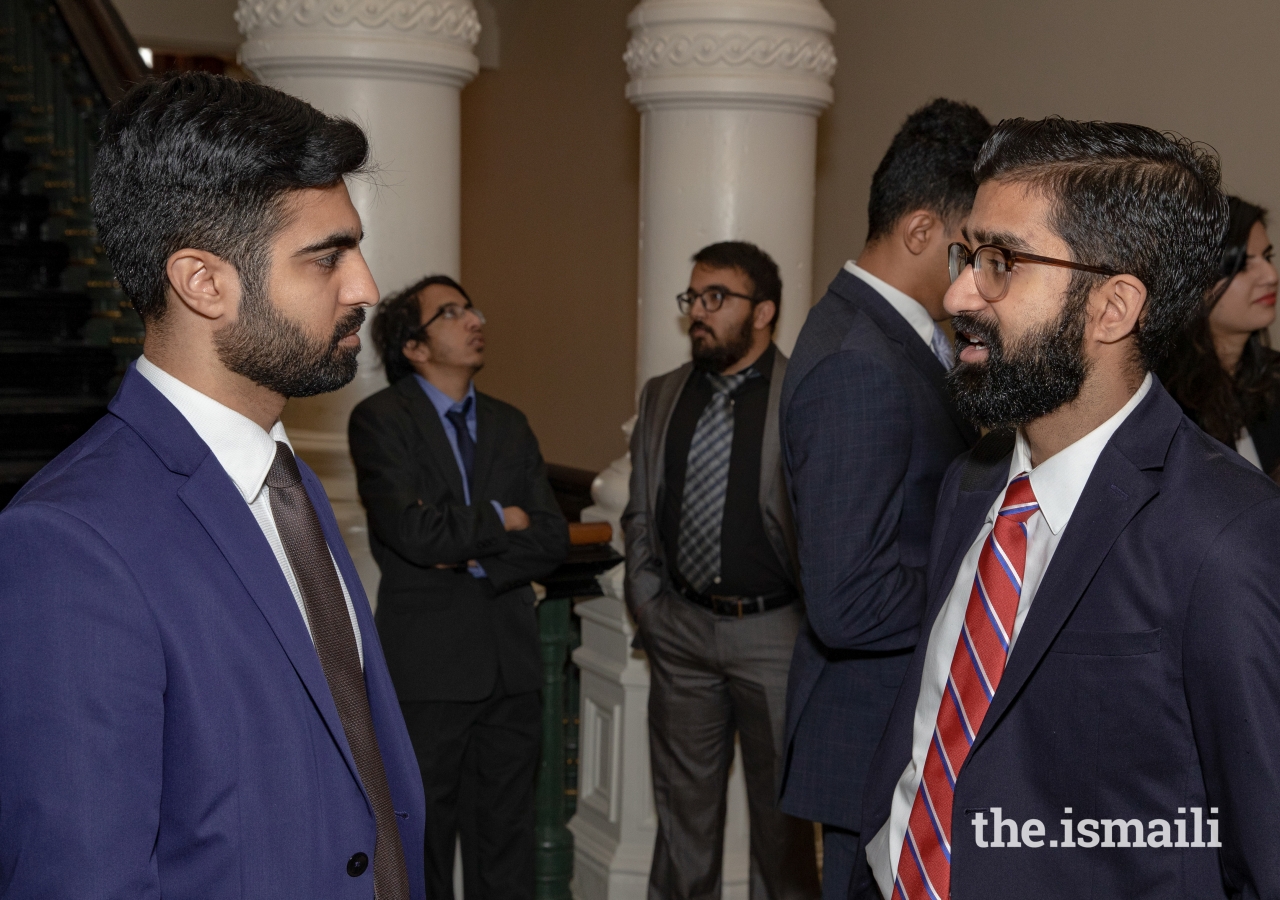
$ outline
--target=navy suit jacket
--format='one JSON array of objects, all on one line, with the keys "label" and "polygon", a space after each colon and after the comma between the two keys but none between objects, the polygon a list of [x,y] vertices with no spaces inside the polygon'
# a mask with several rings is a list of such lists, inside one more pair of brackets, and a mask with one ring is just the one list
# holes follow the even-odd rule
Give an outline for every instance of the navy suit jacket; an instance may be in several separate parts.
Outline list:
[{"label": "navy suit jacket", "polygon": [[[216,458],[175,407],[131,367],[105,417],[35,477],[0,515],[0,896],[7,898],[152,898],[204,900],[354,898],[372,900],[375,821],[311,638],[284,575],[252,512]],[[413,897],[423,898],[424,801],[419,771],[388,674],[367,600],[319,480],[299,462],[303,480],[358,615],[370,707],[399,823]],[[371,863],[358,878],[347,874],[348,859],[365,852]]]},{"label": "navy suit jacket", "polygon": [[793,507],[807,622],[797,639],[788,682],[785,771],[780,804],[784,812],[857,831],[866,771],[916,642],[925,605],[925,569],[938,489],[950,462],[973,444],[976,434],[952,406],[944,384],[945,370],[909,323],[871,286],[843,269],[808,317],[795,347],[782,391],[780,426],[787,482]]},{"label": "navy suit jacket", "polygon": [[[993,700],[957,779],[952,822],[952,895],[956,900],[1043,897],[1155,898],[1280,897],[1280,549],[1280,487],[1192,424],[1158,382],[1104,447],[1041,582]],[[993,434],[949,471],[940,500],[930,563],[930,628],[955,580],[956,572],[1008,477],[1012,439]],[[862,838],[867,842],[888,818],[893,789],[910,758],[913,722],[928,641],[920,641],[868,779]],[[1137,820],[1147,832],[1155,819],[1186,821],[1188,841],[1194,838],[1194,809],[1219,821],[1221,848],[1049,847],[1049,840],[1063,841],[1063,817],[1077,830],[1084,819]],[[972,820],[995,807],[1020,823],[1033,818],[1045,823],[1044,847],[980,848]],[[879,898],[865,864],[855,873],[853,897]]]}]

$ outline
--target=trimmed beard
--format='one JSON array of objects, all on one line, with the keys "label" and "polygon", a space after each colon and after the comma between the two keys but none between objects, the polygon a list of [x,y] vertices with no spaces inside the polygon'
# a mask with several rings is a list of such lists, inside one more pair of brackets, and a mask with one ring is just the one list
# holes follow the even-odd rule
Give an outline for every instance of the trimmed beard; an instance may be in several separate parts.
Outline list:
[{"label": "trimmed beard", "polygon": [[716,373],[721,373],[738,362],[750,352],[753,342],[753,315],[748,315],[736,333],[730,333],[722,342],[710,343],[716,339],[713,331],[705,324],[693,321],[689,328],[689,336],[693,338],[695,329],[704,330],[712,340],[700,342],[692,339],[692,359],[696,369]]},{"label": "trimmed beard", "polygon": [[956,332],[957,357],[967,343],[961,335],[967,334],[985,343],[990,354],[983,363],[958,363],[947,375],[947,387],[960,413],[978,427],[996,430],[1022,427],[1074,400],[1078,396],[1090,367],[1083,348],[1089,291],[1082,289],[1068,291],[1067,300],[1056,321],[1036,327],[1005,349],[996,323],[965,313],[957,314],[951,322]]},{"label": "trimmed beard", "polygon": [[300,326],[280,313],[271,302],[255,267],[247,265],[241,274],[242,296],[237,320],[221,329],[214,336],[215,349],[225,368],[287,398],[312,396],[337,390],[352,381],[357,371],[359,348],[339,347],[339,341],[360,330],[366,315],[364,307],[354,309],[340,320],[328,340],[318,341],[307,336]]}]

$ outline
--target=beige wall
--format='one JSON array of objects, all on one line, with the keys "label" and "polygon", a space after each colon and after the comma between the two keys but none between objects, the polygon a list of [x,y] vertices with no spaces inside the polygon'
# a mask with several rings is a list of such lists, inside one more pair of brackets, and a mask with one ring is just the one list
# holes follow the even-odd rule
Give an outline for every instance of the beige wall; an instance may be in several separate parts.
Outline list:
[{"label": "beige wall", "polygon": [[169,51],[201,52],[219,55],[233,54],[242,39],[232,17],[238,0],[114,0],[115,5],[139,45],[160,48]]},{"label": "beige wall", "polygon": [[[490,363],[479,379],[482,388],[521,407],[529,416],[549,461],[598,470],[626,450],[618,426],[634,411],[639,117],[622,96],[627,77],[621,59],[628,35],[624,19],[637,0],[489,0],[501,35],[497,69],[485,69],[463,93],[462,277],[478,304],[490,317]],[[862,246],[869,179],[892,135],[909,111],[940,94],[976,103],[992,118],[1047,115],[1128,120],[1177,131],[1213,145],[1222,154],[1228,189],[1280,212],[1280,115],[1280,72],[1274,62],[1280,7],[1274,0],[1079,0],[1072,2],[980,0],[958,5],[950,0],[825,0],[837,23],[836,103],[820,120],[814,270],[815,293]],[[187,44],[235,39],[231,0],[117,0],[122,13],[140,38],[164,35]]]},{"label": "beige wall", "polygon": [[494,0],[501,34],[499,68],[483,70],[462,94],[462,279],[474,301],[489,316],[486,370],[477,378],[480,388],[520,407],[528,415],[548,461],[598,470],[627,450],[620,426],[634,412],[639,148],[639,116],[623,96],[627,76],[621,58],[628,36],[625,21],[633,0]]}]

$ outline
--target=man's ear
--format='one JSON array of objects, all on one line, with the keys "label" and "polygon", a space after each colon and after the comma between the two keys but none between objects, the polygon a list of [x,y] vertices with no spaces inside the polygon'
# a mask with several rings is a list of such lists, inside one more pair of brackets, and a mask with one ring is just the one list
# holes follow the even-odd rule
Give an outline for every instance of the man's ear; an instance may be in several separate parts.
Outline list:
[{"label": "man's ear", "polygon": [[206,319],[215,320],[227,317],[235,318],[241,295],[240,276],[234,266],[211,252],[185,247],[171,255],[166,262],[166,273],[170,290],[177,301],[196,314]]},{"label": "man's ear", "polygon": [[431,361],[431,354],[426,340],[412,340],[405,343],[402,347],[402,353],[411,363],[424,364]]},{"label": "man's ear", "polygon": [[905,215],[899,230],[904,244],[909,252],[913,255],[919,256],[927,250],[931,241],[943,229],[943,224],[937,216],[926,210],[917,210]]},{"label": "man's ear", "polygon": [[1133,334],[1138,326],[1147,298],[1147,290],[1144,283],[1133,275],[1121,274],[1110,278],[1090,295],[1091,317],[1091,337],[1101,343],[1110,344],[1116,343]]},{"label": "man's ear", "polygon": [[769,328],[777,313],[778,306],[773,300],[764,300],[757,303],[753,311],[753,328],[756,330],[761,330]]}]

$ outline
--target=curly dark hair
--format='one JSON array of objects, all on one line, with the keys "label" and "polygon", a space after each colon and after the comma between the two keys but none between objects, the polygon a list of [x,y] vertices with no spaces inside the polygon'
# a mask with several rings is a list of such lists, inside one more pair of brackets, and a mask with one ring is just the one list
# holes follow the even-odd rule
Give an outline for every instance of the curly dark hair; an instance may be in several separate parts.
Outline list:
[{"label": "curly dark hair", "polygon": [[370,326],[373,343],[386,372],[389,383],[393,384],[414,373],[413,366],[403,353],[404,344],[414,339],[421,327],[420,293],[430,286],[439,284],[455,289],[470,303],[470,297],[457,281],[447,275],[435,274],[425,277],[380,301]]},{"label": "curly dark hair", "polygon": [[923,208],[935,213],[948,222],[954,222],[967,213],[972,205],[977,188],[973,170],[979,151],[991,132],[991,124],[975,106],[939,97],[911,113],[894,137],[872,178],[868,208],[868,244],[887,235],[904,215]]},{"label": "curly dark hair", "polygon": [[1275,403],[1280,383],[1280,354],[1270,349],[1267,329],[1256,330],[1249,336],[1234,374],[1226,373],[1216,353],[1208,320],[1210,313],[1233,279],[1246,266],[1249,235],[1255,223],[1267,224],[1267,210],[1233,196],[1229,198],[1230,226],[1221,252],[1220,281],[1206,296],[1198,315],[1177,337],[1173,349],[1159,372],[1162,382],[1187,413],[1204,431],[1232,447],[1240,431],[1262,420]]},{"label": "curly dark hair", "polygon": [[[1000,122],[978,156],[975,172],[979,184],[991,180],[1025,183],[1045,192],[1052,205],[1049,224],[1070,249],[1074,261],[1135,276],[1147,287],[1147,300],[1135,332],[1137,363],[1145,370],[1156,369],[1177,336],[1199,312],[1206,291],[1218,280],[1221,250],[1228,225],[1227,201],[1220,189],[1220,166],[1215,152],[1181,137],[1134,124],[1074,121],[1053,117],[1040,120],[1012,119]],[[1068,289],[1069,298],[1086,294],[1107,276],[1075,271]]]}]

